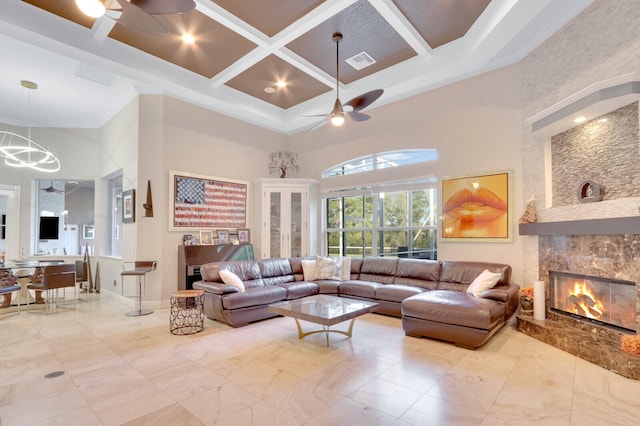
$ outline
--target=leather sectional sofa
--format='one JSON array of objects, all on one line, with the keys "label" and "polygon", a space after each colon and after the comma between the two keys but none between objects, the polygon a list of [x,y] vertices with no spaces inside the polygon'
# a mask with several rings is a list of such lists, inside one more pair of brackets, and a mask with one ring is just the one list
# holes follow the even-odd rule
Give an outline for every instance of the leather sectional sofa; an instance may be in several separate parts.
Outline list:
[{"label": "leather sectional sofa", "polygon": [[[313,258],[269,259],[251,261],[217,262],[201,265],[202,280],[193,284],[193,288],[205,290],[205,313],[208,318],[224,322],[234,327],[276,316],[268,310],[268,304],[322,293],[373,301],[379,304],[375,312],[402,318],[403,329],[408,336],[433,338],[453,342],[459,346],[475,349],[483,344],[505,324],[518,308],[518,285],[510,283],[511,266],[495,263],[455,261],[436,261],[415,259],[375,258],[351,258],[350,280],[321,280],[305,281],[302,262]],[[465,292],[471,282],[485,270],[500,274],[498,284],[476,297]],[[225,284],[220,276],[220,270],[229,270],[239,277],[246,289],[242,292],[233,286]]]}]

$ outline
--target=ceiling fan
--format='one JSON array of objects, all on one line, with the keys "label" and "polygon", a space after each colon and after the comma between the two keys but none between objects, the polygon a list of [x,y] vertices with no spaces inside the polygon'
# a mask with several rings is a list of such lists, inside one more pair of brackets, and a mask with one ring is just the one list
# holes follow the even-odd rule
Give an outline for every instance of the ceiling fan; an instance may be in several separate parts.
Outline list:
[{"label": "ceiling fan", "polygon": [[51,179],[49,187],[43,188],[40,189],[44,191],[45,192],[49,193],[53,193],[62,194],[66,192],[64,190],[60,190],[54,187]]},{"label": "ceiling fan", "polygon": [[[372,116],[359,112],[377,100],[383,93],[383,89],[378,89],[367,92],[350,100],[343,105],[340,100],[339,95],[339,44],[343,39],[343,35],[339,32],[334,32],[332,38],[336,45],[336,99],[332,111],[327,114],[315,115],[310,117],[316,117],[321,116],[329,119],[332,124],[337,127],[343,125],[347,116],[352,120],[357,122],[369,120]],[[314,130],[325,124],[327,120],[323,119],[310,130]],[[352,109],[345,111],[344,106],[348,106]]]},{"label": "ceiling fan", "polygon": [[195,4],[194,0],[75,0],[75,3],[82,12],[89,16],[97,18],[105,14],[110,18],[123,25],[135,30],[150,33],[168,33],[167,28],[158,20],[154,17],[155,15],[176,14],[187,12],[195,8]]}]

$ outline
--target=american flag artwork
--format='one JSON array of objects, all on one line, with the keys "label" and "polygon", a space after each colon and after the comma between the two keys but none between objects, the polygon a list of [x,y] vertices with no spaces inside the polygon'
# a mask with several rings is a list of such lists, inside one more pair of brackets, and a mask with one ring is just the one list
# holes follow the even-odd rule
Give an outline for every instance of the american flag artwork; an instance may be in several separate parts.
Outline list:
[{"label": "american flag artwork", "polygon": [[179,227],[214,228],[244,228],[246,224],[247,190],[246,184],[182,176],[175,175],[174,226]]}]

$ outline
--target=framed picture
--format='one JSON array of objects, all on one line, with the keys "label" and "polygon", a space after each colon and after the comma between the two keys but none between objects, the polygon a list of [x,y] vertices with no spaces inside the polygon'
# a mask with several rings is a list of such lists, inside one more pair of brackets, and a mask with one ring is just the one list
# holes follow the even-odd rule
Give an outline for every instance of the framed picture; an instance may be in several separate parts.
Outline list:
[{"label": "framed picture", "polygon": [[83,239],[94,239],[94,225],[86,224],[88,225],[83,225]]},{"label": "framed picture", "polygon": [[240,244],[243,244],[250,243],[250,230],[248,229],[238,229],[237,234],[238,232],[238,239]]},{"label": "framed picture", "polygon": [[248,212],[248,182],[173,171],[169,172],[170,177],[169,230],[189,230],[189,228],[242,228],[246,227]]},{"label": "framed picture", "polygon": [[228,244],[230,243],[230,239],[229,232],[228,230],[218,230],[217,233],[217,237],[219,244]]},{"label": "framed picture", "polygon": [[130,223],[135,222],[135,189],[130,189],[132,190],[123,191],[123,210],[122,223]]},{"label": "framed picture", "polygon": [[212,245],[213,243],[213,232],[211,231],[200,231],[200,244],[203,245]]},{"label": "framed picture", "polygon": [[441,226],[441,237],[445,241],[511,242],[513,238],[512,227],[512,174],[510,170],[442,179]]}]

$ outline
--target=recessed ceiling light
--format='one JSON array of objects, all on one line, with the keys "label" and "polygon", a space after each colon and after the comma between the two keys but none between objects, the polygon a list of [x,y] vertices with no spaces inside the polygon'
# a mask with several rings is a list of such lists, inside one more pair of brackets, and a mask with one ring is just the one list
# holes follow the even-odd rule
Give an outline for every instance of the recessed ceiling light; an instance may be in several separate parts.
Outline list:
[{"label": "recessed ceiling light", "polygon": [[266,93],[271,94],[275,92],[277,90],[273,87],[265,87],[264,90]]},{"label": "recessed ceiling light", "polygon": [[574,121],[576,123],[582,123],[586,121],[586,117],[582,116],[575,118]]},{"label": "recessed ceiling light", "polygon": [[181,36],[182,41],[187,44],[191,44],[195,43],[195,39],[192,34],[186,33]]},{"label": "recessed ceiling light", "polygon": [[96,18],[100,17],[105,14],[106,10],[104,3],[97,0],[76,0],[76,3],[79,9],[86,15],[91,17]]},{"label": "recessed ceiling light", "polygon": [[285,85],[287,85],[285,81],[280,80],[280,81],[277,82],[276,85],[278,88],[283,88],[287,86]]}]

